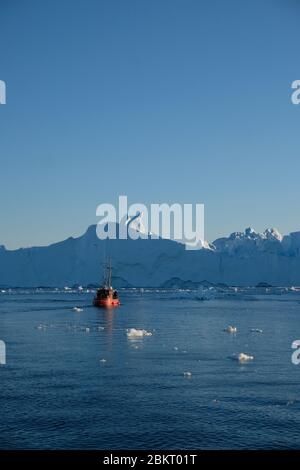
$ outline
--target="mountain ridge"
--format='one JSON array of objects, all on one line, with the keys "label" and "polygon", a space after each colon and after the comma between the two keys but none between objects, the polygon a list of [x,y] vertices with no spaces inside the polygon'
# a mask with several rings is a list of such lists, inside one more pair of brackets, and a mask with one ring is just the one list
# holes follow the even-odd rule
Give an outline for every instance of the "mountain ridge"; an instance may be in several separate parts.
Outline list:
[{"label": "mountain ridge", "polygon": [[109,254],[112,258],[114,269],[116,286],[157,287],[165,285],[174,278],[179,278],[184,283],[199,283],[204,279],[209,283],[233,285],[256,285],[260,283],[267,283],[271,285],[300,285],[300,231],[283,236],[275,229],[266,229],[262,234],[250,228],[242,232],[234,232],[228,237],[217,238],[213,243],[206,243],[200,250],[185,250],[184,245],[175,241],[160,238],[154,239],[100,240],[96,233],[96,225],[90,225],[84,234],[76,238],[71,237],[47,246],[7,250],[0,245],[0,285],[15,287],[34,287],[38,286],[61,287],[69,285],[86,285],[98,283],[101,279],[101,263]]}]

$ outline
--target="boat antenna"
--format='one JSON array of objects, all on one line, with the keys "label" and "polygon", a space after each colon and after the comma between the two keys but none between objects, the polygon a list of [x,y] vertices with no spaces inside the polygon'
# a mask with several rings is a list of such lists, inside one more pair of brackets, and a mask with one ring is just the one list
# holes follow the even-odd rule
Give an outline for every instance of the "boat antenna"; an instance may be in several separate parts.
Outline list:
[{"label": "boat antenna", "polygon": [[105,287],[110,288],[112,283],[112,271],[111,258],[109,258],[109,260],[105,267],[105,272],[104,281]]},{"label": "boat antenna", "polygon": [[112,271],[111,258],[109,258],[108,271],[108,286],[111,287],[112,283]]}]

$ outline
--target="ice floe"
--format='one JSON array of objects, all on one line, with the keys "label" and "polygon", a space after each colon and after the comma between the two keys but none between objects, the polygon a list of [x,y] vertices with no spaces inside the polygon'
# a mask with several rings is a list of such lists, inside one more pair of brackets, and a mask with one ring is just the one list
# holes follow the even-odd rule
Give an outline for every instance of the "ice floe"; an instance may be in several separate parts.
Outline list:
[{"label": "ice floe", "polygon": [[183,373],[184,377],[189,378],[193,377],[192,376],[192,373],[189,371],[187,371]]},{"label": "ice floe", "polygon": [[237,360],[241,363],[249,362],[250,361],[254,360],[254,356],[248,355],[244,353],[239,353],[237,357]]},{"label": "ice floe", "polygon": [[226,327],[224,331],[228,333],[237,333],[237,327],[230,325],[227,327]]},{"label": "ice floe", "polygon": [[251,330],[249,331],[259,333],[263,333],[263,330],[258,328],[251,328]]},{"label": "ice floe", "polygon": [[129,339],[133,339],[142,338],[145,336],[152,336],[152,332],[149,332],[143,329],[141,329],[129,328],[131,329],[127,329],[127,336]]},{"label": "ice floe", "polygon": [[81,312],[84,310],[82,308],[75,306],[72,310],[76,312]]}]

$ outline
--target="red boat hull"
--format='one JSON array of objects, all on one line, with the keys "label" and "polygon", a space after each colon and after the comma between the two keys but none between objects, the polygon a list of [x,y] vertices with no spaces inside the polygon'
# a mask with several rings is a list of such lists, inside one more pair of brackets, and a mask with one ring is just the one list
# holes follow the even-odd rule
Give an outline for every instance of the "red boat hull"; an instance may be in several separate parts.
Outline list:
[{"label": "red boat hull", "polygon": [[120,305],[120,300],[118,299],[113,299],[109,298],[103,299],[99,299],[95,298],[93,302],[94,306],[98,307],[102,307],[106,308],[111,307],[116,307]]}]

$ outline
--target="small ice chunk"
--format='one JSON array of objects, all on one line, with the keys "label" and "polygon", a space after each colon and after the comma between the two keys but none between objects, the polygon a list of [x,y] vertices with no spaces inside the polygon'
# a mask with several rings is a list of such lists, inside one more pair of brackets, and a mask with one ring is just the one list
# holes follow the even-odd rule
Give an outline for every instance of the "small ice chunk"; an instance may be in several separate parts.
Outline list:
[{"label": "small ice chunk", "polygon": [[193,377],[192,376],[192,373],[188,371],[187,371],[183,373],[184,377],[189,378]]},{"label": "small ice chunk", "polygon": [[100,331],[104,330],[104,327],[100,326],[99,327],[98,325],[97,330]]},{"label": "small ice chunk", "polygon": [[178,351],[178,347],[175,346],[173,349],[176,351]]},{"label": "small ice chunk", "polygon": [[106,359],[105,358],[101,358],[103,359],[100,359],[101,364],[102,363],[106,363]]},{"label": "small ice chunk", "polygon": [[262,333],[263,333],[263,330],[261,329],[255,328],[251,328],[251,332]]},{"label": "small ice chunk", "polygon": [[152,333],[147,331],[143,329],[139,329],[131,328],[127,330],[127,337],[130,339],[142,338],[145,336],[152,336]]},{"label": "small ice chunk", "polygon": [[152,332],[151,332],[144,330],[143,331],[144,336],[152,336]]},{"label": "small ice chunk", "polygon": [[239,353],[237,357],[238,361],[242,363],[254,360],[254,357],[250,355],[248,355],[244,353]]},{"label": "small ice chunk", "polygon": [[234,326],[230,325],[223,331],[230,333],[237,333],[237,328]]},{"label": "small ice chunk", "polygon": [[82,308],[75,306],[72,310],[76,312],[81,312],[84,310]]},{"label": "small ice chunk", "polygon": [[90,332],[90,328],[88,327],[86,327],[85,330],[85,332],[89,333]]}]

